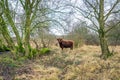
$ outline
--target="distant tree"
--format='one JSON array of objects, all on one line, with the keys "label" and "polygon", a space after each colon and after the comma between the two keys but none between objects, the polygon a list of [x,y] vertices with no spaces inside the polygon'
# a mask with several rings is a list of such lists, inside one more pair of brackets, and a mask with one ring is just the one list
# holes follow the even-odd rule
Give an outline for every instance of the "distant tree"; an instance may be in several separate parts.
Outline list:
[{"label": "distant tree", "polygon": [[95,32],[90,32],[86,38],[86,44],[89,45],[97,45],[98,47],[99,43],[99,38],[97,33]]},{"label": "distant tree", "polygon": [[75,44],[75,47],[78,47],[84,45],[86,42],[89,32],[88,28],[85,26],[87,26],[85,22],[84,21],[80,21],[76,23],[75,22],[73,27],[72,25],[72,30],[69,34],[68,32],[68,35],[65,36],[69,39],[70,39],[74,40]]},{"label": "distant tree", "polygon": [[[75,22],[73,28],[72,32],[68,33],[68,36],[67,37],[74,40],[75,42],[75,46],[77,47],[81,46],[85,44],[90,45],[99,45],[98,34],[96,32],[92,31],[91,30],[87,28],[87,26],[86,22],[81,20],[82,21],[80,21],[76,23]],[[91,26],[92,26],[92,25],[91,24]]]},{"label": "distant tree", "polygon": [[120,45],[120,24],[118,25],[116,26],[118,27],[116,27],[115,26],[117,21],[114,19],[108,23],[109,25],[110,26],[106,26],[110,28],[115,27],[114,29],[113,28],[110,32],[109,31],[107,35],[108,37],[109,43],[110,45],[114,45],[115,46]]}]

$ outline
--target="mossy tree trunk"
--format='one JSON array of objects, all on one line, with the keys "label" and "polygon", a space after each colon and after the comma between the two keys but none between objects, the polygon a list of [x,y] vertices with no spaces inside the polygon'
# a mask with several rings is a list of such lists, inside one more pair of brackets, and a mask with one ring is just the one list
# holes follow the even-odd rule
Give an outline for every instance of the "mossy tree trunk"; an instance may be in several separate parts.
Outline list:
[{"label": "mossy tree trunk", "polygon": [[25,2],[21,0],[20,1],[21,3],[25,12],[25,20],[24,33],[24,42],[25,52],[25,56],[29,56],[30,53],[31,55],[31,47],[29,42],[30,40],[31,27],[32,21],[33,21],[35,16],[36,16],[36,10],[37,12],[38,5],[41,0],[25,0]]},{"label": "mossy tree trunk", "polygon": [[5,22],[1,14],[0,19],[0,29],[2,34],[8,45],[11,49],[12,50],[14,50],[14,47],[15,45],[11,37]]},{"label": "mossy tree trunk", "polygon": [[101,49],[102,53],[101,57],[105,59],[110,55],[110,51],[108,47],[106,34],[105,31],[105,27],[104,14],[104,0],[100,0],[99,9],[99,19],[98,20],[99,24],[99,28],[101,29],[98,30],[100,42]]},{"label": "mossy tree trunk", "polygon": [[22,43],[21,39],[19,33],[19,32],[16,26],[15,27],[15,22],[13,20],[13,16],[12,18],[11,12],[8,5],[8,0],[3,1],[5,0],[3,0],[2,3],[3,4],[5,5],[2,6],[4,10],[4,15],[12,28],[13,31],[15,35],[17,43],[19,47],[20,52],[23,48],[22,45]]},{"label": "mossy tree trunk", "polygon": [[110,51],[108,47],[107,38],[105,37],[105,33],[101,30],[100,29],[99,35],[100,43],[102,54],[101,53],[101,58],[106,59],[111,55]]},{"label": "mossy tree trunk", "polygon": [[[116,0],[111,3],[111,6],[108,6],[111,8],[107,9],[104,8],[108,7],[104,5],[108,4],[106,5],[110,4],[110,2],[108,3],[104,1],[106,0],[91,0],[93,1],[89,0],[83,0],[84,3],[86,8],[84,9],[83,10],[80,6],[76,7],[79,11],[80,9],[81,14],[86,18],[89,19],[94,26],[89,26],[87,27],[95,31],[96,32],[98,32],[100,43],[101,49],[101,53],[102,51],[101,57],[104,59],[108,58],[111,54],[112,56],[112,54],[109,49],[107,37],[107,33],[114,28],[116,27],[114,27],[106,29],[107,20],[112,17],[109,17],[113,14],[119,13],[120,11],[120,10],[117,6],[119,5],[120,1],[120,0]],[[117,22],[117,24],[120,23],[120,22]]]},{"label": "mossy tree trunk", "polygon": [[25,26],[25,30],[24,34],[25,32],[24,36],[25,35],[24,39],[24,43],[26,55],[27,57],[30,52],[30,47],[31,49],[30,45],[29,40],[30,42],[30,26],[31,24],[30,19],[30,15],[29,10],[26,14],[26,19]]}]

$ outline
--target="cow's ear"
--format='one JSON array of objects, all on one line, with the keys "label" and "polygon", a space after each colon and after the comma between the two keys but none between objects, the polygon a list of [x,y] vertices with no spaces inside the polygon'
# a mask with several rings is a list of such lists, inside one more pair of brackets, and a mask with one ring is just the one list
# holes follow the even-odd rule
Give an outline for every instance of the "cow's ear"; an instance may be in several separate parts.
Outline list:
[{"label": "cow's ear", "polygon": [[57,39],[58,43],[60,40],[61,39]]},{"label": "cow's ear", "polygon": [[62,41],[62,38],[60,38],[59,41]]}]

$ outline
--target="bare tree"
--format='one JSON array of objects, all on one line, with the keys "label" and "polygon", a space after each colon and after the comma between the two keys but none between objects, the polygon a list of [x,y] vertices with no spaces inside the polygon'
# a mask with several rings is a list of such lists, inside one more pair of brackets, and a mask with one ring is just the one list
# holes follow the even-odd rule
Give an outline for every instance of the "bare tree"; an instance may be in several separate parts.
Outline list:
[{"label": "bare tree", "polygon": [[[102,0],[83,0],[83,4],[85,5],[81,6],[74,6],[75,9],[79,12],[86,18],[95,26],[91,27],[88,26],[89,28],[97,32],[98,32],[99,36],[100,44],[102,53],[101,57],[105,59],[111,55],[112,55],[112,54],[109,49],[108,47],[107,34],[107,33],[113,29],[113,28],[117,26],[116,24],[115,26],[110,28],[106,28],[106,24],[108,20],[109,21],[113,14],[115,14],[119,12],[120,12],[120,9],[118,7],[120,4],[120,0],[106,0],[108,1]],[[117,23],[118,25],[120,22],[119,20]]]}]

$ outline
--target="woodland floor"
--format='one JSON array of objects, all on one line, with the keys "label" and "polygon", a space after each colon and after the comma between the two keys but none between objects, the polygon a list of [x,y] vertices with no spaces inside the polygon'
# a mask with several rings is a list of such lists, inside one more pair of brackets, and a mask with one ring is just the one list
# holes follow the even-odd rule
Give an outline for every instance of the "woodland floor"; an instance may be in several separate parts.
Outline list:
[{"label": "woodland floor", "polygon": [[[85,44],[85,46],[78,48],[73,49],[75,50],[64,49],[62,52],[61,49],[58,47],[53,47],[51,52],[50,53],[39,57],[39,58],[32,60],[25,61],[23,65],[18,68],[15,69],[11,67],[12,68],[6,67],[0,68],[1,69],[2,69],[0,73],[0,80],[120,80],[120,46],[109,48],[112,50],[116,51],[114,55],[114,56],[109,57],[107,60],[103,60],[99,58],[100,54],[101,54],[99,46],[86,46]],[[0,56],[1,58],[1,54]]]}]

